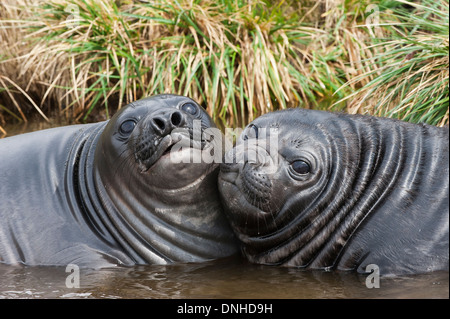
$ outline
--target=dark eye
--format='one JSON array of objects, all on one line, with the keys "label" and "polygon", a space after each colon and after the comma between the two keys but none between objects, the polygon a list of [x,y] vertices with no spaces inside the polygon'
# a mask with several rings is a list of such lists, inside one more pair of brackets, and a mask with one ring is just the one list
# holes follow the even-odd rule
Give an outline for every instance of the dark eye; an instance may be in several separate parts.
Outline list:
[{"label": "dark eye", "polygon": [[304,175],[310,172],[310,167],[308,163],[304,161],[300,160],[296,160],[291,164],[292,168],[295,172],[299,174]]},{"label": "dark eye", "polygon": [[193,103],[188,102],[183,105],[182,104],[181,110],[182,110],[187,113],[193,115],[197,115],[199,108]]},{"label": "dark eye", "polygon": [[137,123],[133,120],[127,120],[123,122],[120,127],[120,132],[123,134],[130,134],[133,130],[136,124]]},{"label": "dark eye", "polygon": [[252,124],[245,130],[245,134],[243,138],[245,140],[249,139],[257,139],[258,137],[258,127]]}]

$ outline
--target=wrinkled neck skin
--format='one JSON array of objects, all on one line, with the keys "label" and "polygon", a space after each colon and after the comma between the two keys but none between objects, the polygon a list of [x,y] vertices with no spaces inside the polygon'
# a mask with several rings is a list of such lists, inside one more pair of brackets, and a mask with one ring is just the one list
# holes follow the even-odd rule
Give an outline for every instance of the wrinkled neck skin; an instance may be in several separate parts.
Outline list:
[{"label": "wrinkled neck skin", "polygon": [[[291,119],[299,115],[284,111],[262,118],[253,123],[280,128],[279,152],[270,156],[278,156],[278,170],[265,177],[267,189],[264,193],[270,200],[270,205],[257,205],[249,199],[255,194],[245,195],[245,187],[242,176],[251,171],[254,178],[265,174],[264,166],[251,169],[248,162],[231,168],[223,164],[219,180],[219,188],[234,230],[244,246],[244,253],[250,261],[263,264],[293,266],[307,268],[357,270],[364,272],[363,266],[372,260],[383,266],[384,273],[410,273],[424,266],[423,271],[448,268],[448,167],[448,141],[448,130],[371,117],[358,116],[352,117],[324,112],[308,121],[297,121]],[[286,174],[288,162],[298,148],[300,156],[306,157],[312,166],[310,175],[302,180],[295,181]],[[435,255],[436,265],[425,265]],[[447,246],[447,256],[442,256],[441,248]],[[411,269],[402,262],[413,264]],[[404,255],[409,248],[411,255]]]},{"label": "wrinkled neck skin", "polygon": [[117,161],[109,148],[105,149],[104,140],[100,132],[89,139],[83,149],[83,154],[80,159],[80,172],[85,170],[86,174],[80,174],[80,191],[83,204],[90,213],[91,224],[99,236],[106,240],[112,236],[136,264],[163,264],[175,262],[197,262],[230,256],[238,251],[235,239],[220,205],[217,188],[217,180],[218,168],[217,164],[196,163],[184,163],[174,164],[169,161],[169,154],[144,172],[136,165],[134,153],[125,143],[118,151],[121,160]]}]

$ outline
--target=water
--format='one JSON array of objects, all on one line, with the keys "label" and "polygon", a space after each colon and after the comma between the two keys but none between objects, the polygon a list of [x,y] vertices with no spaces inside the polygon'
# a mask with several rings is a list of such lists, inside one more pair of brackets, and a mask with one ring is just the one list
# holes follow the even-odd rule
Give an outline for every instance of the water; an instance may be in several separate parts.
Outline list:
[{"label": "water", "polygon": [[[200,264],[157,265],[139,266],[124,268],[120,267],[100,270],[80,269],[80,288],[71,288],[66,285],[66,281],[71,274],[65,267],[33,267],[0,265],[0,299],[23,298],[45,299],[50,298],[70,299],[75,298],[111,298],[115,299],[134,298],[246,298],[252,299],[271,298],[301,299],[306,298],[449,298],[449,272],[438,272],[429,274],[384,278],[380,278],[380,288],[366,288],[366,276],[354,273],[340,272],[307,271],[291,268],[283,268],[253,265],[239,259],[229,259]],[[59,125],[31,125],[26,126],[8,127],[8,136]]]},{"label": "water", "polygon": [[106,298],[121,299],[138,298],[169,299],[209,298],[232,299],[236,298],[261,299],[350,298],[449,298],[449,272],[440,272],[410,276],[380,278],[380,288],[366,288],[366,276],[345,272],[306,271],[298,269],[252,265],[238,259],[229,259],[199,264],[157,265],[112,268],[99,270],[80,269],[79,278],[79,288],[69,288],[74,283],[67,278],[74,275],[64,267],[32,267],[0,265],[0,298],[33,298],[37,299],[56,298],[68,299],[73,298]]}]

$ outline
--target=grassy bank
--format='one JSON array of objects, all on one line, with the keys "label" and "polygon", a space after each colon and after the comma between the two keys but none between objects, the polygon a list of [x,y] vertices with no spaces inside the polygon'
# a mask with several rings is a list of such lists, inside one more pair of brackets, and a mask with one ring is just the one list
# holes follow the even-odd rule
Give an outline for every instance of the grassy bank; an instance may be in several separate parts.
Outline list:
[{"label": "grassy bank", "polygon": [[448,123],[449,60],[448,55],[448,0],[406,2],[402,0],[358,1],[347,0],[297,1],[223,0],[116,1],[96,0],[55,0],[48,2],[33,0],[5,0],[0,5],[0,121],[26,121],[35,114],[44,119],[58,115],[77,122],[94,121],[100,113],[106,117],[130,101],[158,93],[175,93],[189,96],[201,103],[215,119],[227,126],[242,126],[261,114],[277,109],[296,106],[364,113],[401,118],[409,121],[443,125]]}]

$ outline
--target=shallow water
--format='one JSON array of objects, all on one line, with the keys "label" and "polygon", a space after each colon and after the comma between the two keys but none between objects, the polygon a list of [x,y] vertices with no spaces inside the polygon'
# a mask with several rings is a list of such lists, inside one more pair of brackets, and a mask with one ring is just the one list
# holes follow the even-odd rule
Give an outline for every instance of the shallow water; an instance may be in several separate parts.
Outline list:
[{"label": "shallow water", "polygon": [[39,299],[54,298],[174,298],[215,298],[232,299],[236,298],[261,299],[348,298],[449,298],[449,272],[439,272],[428,274],[400,277],[380,278],[380,288],[366,288],[366,276],[354,273],[340,272],[306,271],[298,269],[251,265],[243,261],[232,259],[197,264],[159,265],[138,266],[127,268],[122,267],[97,270],[79,269],[79,288],[69,288],[74,283],[68,277],[73,274],[64,267],[32,267],[0,265],[0,298],[35,298]]}]

